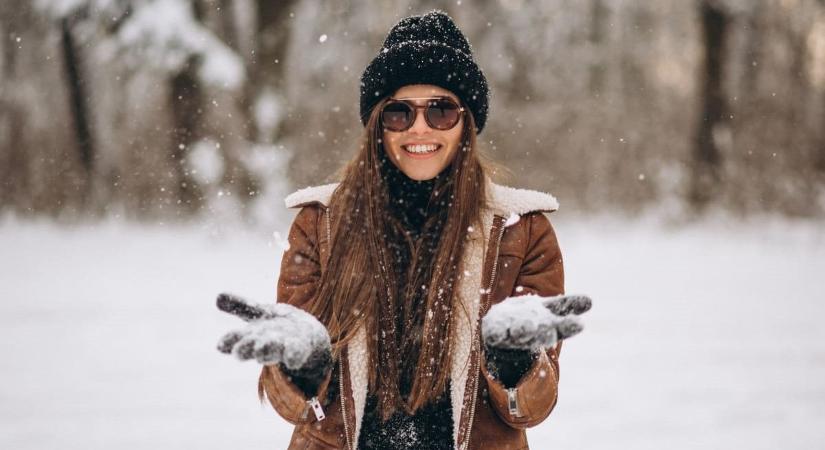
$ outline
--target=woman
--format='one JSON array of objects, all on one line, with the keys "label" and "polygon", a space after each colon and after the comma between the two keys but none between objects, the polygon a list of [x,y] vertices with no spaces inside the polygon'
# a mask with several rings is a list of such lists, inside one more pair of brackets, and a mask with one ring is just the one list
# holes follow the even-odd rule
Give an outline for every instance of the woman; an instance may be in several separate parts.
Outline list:
[{"label": "woman", "polygon": [[591,304],[587,297],[563,296],[563,264],[553,229],[545,214],[558,208],[555,198],[547,194],[497,185],[489,180],[476,148],[476,138],[486,123],[489,96],[486,80],[473,59],[469,43],[447,14],[436,10],[421,16],[407,17],[395,25],[361,79],[361,110],[365,131],[361,148],[343,171],[342,182],[302,189],[286,197],[287,206],[300,209],[289,233],[289,247],[283,255],[276,305],[254,305],[226,294],[219,297],[218,307],[250,321],[246,328],[224,335],[219,350],[263,363],[258,390],[284,419],[296,425],[289,449],[527,449],[525,429],[544,420],[556,404],[561,341],[582,330],[576,318],[563,316],[585,312]]}]

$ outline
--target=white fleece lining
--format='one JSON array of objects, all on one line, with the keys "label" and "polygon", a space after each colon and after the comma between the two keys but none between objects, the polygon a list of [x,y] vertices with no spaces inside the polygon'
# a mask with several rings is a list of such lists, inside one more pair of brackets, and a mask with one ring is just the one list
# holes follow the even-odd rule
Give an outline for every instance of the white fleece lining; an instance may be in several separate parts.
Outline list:
[{"label": "white fleece lining", "polygon": [[[479,313],[480,301],[482,289],[482,272],[485,248],[487,248],[494,215],[492,211],[485,209],[482,213],[482,229],[485,234],[474,233],[474,237],[468,241],[462,261],[463,274],[459,274],[457,292],[452,309],[453,317],[451,376],[451,397],[453,420],[454,444],[458,449],[459,426],[464,408],[464,396],[469,373],[471,349]],[[465,313],[469,313],[469,318]]]},{"label": "white fleece lining", "polygon": [[516,188],[492,183],[488,178],[488,202],[495,213],[504,217],[508,217],[512,212],[521,215],[534,211],[540,211],[549,212],[557,210],[559,206],[558,202],[555,197],[548,193],[533,190]]},{"label": "white fleece lining", "polygon": [[[458,447],[458,433],[463,407],[463,401],[468,375],[470,352],[478,317],[480,304],[482,275],[481,271],[485,250],[489,241],[489,232],[492,226],[493,212],[485,209],[483,216],[483,229],[488,231],[482,236],[479,232],[474,233],[468,242],[463,260],[462,267],[469,268],[465,273],[460,274],[457,285],[457,294],[453,308],[453,358],[451,362],[451,397],[453,416],[454,444]],[[350,379],[355,407],[355,424],[354,443],[358,442],[367,392],[367,373],[368,359],[365,330],[361,326],[348,347]],[[470,314],[469,321],[464,313],[465,309]]]},{"label": "white fleece lining", "polygon": [[360,326],[356,334],[350,342],[347,348],[351,387],[353,396],[354,406],[355,422],[354,439],[353,446],[357,447],[366,398],[368,385],[368,352],[366,340],[366,334],[364,326]]},{"label": "white fleece lining", "polygon": [[305,205],[314,202],[318,202],[324,205],[329,205],[332,194],[339,183],[331,183],[329,184],[306,187],[293,192],[286,197],[285,197],[284,201],[287,208],[291,208]]}]

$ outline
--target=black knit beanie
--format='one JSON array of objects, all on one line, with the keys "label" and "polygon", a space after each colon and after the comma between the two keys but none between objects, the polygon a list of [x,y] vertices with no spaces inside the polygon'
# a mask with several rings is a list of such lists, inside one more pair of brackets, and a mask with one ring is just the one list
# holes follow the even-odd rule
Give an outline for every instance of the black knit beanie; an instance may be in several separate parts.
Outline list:
[{"label": "black knit beanie", "polygon": [[411,84],[431,84],[447,89],[459,97],[473,113],[478,134],[483,129],[488,115],[489,91],[487,81],[483,73],[474,60],[469,42],[450,17],[442,10],[433,10],[423,15],[406,17],[398,22],[389,32],[380,51],[368,65],[361,77],[360,90],[360,113],[362,122],[365,126],[372,108],[384,97],[392,94],[400,87]]}]

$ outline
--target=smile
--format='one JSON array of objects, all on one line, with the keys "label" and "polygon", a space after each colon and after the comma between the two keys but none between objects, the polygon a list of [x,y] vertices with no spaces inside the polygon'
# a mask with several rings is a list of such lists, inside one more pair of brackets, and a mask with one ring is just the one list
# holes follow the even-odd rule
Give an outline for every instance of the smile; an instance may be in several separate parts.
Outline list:
[{"label": "smile", "polygon": [[424,158],[428,158],[432,156],[440,150],[442,146],[438,144],[417,144],[415,145],[401,145],[402,148],[408,156],[419,159]]}]

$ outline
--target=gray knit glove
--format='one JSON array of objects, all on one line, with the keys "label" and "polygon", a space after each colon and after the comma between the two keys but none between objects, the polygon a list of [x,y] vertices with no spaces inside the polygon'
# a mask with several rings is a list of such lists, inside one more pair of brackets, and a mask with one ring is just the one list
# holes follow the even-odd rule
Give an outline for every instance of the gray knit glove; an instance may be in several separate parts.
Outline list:
[{"label": "gray knit glove", "polygon": [[569,314],[578,315],[590,310],[592,302],[589,297],[581,295],[563,295],[551,297],[543,297],[536,295],[523,295],[509,298],[491,307],[482,320],[481,332],[484,343],[489,347],[507,349],[536,350],[553,346],[561,339],[566,339],[580,332],[583,328],[577,317],[563,317]]},{"label": "gray knit glove", "polygon": [[260,305],[251,303],[240,297],[223,293],[217,297],[217,307],[221,310],[239,317],[247,322],[246,327],[226,333],[220,340],[217,346],[218,350],[227,354],[232,354],[242,360],[256,359],[259,363],[267,365],[278,365],[309,397],[314,394],[332,364],[330,337],[326,329],[314,316],[299,308],[282,303]]},{"label": "gray knit glove", "polygon": [[540,297],[533,294],[506,299],[492,307],[482,320],[482,337],[484,342],[487,370],[507,388],[515,387],[522,377],[528,372],[540,350],[555,345],[558,340],[570,337],[581,331],[582,327],[576,318],[562,318],[570,313],[578,315],[590,309],[591,301],[589,297],[576,295],[549,297]]}]

